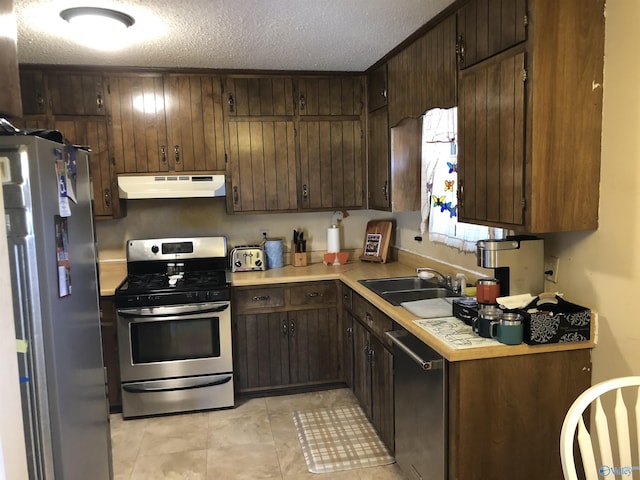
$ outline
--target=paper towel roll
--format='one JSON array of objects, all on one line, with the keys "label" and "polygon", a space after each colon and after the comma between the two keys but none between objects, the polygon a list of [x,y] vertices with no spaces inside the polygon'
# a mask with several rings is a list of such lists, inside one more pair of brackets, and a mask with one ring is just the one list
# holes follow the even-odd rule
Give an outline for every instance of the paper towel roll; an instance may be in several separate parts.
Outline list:
[{"label": "paper towel roll", "polygon": [[284,263],[283,258],[283,246],[282,241],[278,240],[267,240],[264,246],[268,269],[277,268],[282,268]]},{"label": "paper towel roll", "polygon": [[327,253],[336,253],[340,252],[340,233],[339,229],[336,225],[332,225],[327,232]]}]

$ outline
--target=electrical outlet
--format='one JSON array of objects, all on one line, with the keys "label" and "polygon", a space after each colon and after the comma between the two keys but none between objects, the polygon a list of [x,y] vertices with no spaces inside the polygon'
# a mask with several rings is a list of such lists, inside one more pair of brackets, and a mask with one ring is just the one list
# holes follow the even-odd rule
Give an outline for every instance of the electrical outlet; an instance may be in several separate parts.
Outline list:
[{"label": "electrical outlet", "polygon": [[557,283],[558,279],[559,259],[558,257],[551,255],[546,255],[545,258],[544,265],[545,279],[553,283]]}]

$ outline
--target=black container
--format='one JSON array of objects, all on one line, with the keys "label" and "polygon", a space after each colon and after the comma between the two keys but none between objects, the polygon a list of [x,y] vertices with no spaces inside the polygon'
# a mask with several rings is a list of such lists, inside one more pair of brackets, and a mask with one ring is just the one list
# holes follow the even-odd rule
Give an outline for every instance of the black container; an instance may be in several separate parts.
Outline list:
[{"label": "black container", "polygon": [[464,297],[462,298],[457,298],[453,299],[452,303],[453,309],[453,315],[457,318],[463,321],[468,325],[472,325],[477,318],[478,314],[478,304],[477,300],[473,297]]},{"label": "black container", "polygon": [[[537,298],[522,310],[517,311],[524,316],[524,342],[530,345],[557,343],[589,341],[590,337],[591,323],[591,310],[585,307],[568,302],[560,297],[556,296],[553,303],[542,302]],[[533,312],[530,310],[538,310]]]}]

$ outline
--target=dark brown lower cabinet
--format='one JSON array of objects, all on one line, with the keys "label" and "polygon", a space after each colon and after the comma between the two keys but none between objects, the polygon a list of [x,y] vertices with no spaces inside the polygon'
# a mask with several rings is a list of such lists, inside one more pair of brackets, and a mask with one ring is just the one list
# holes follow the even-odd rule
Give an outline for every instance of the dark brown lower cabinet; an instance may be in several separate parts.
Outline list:
[{"label": "dark brown lower cabinet", "polygon": [[[337,286],[335,282],[310,282],[306,283],[255,288],[234,288],[234,315],[233,330],[234,352],[234,371],[236,391],[246,393],[295,387],[339,383],[342,378],[342,337],[337,310]],[[269,305],[271,298],[280,298],[283,294],[284,302],[275,302],[278,306],[262,306],[259,304]]]}]

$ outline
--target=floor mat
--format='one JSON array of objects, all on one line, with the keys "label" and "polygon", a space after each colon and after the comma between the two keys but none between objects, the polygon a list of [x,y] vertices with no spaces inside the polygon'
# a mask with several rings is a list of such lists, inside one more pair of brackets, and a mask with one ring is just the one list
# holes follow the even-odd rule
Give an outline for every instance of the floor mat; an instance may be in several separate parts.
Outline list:
[{"label": "floor mat", "polygon": [[313,473],[324,473],[391,464],[396,461],[379,438],[375,430],[359,406],[353,406],[300,412],[294,412],[293,418],[309,471]]}]

